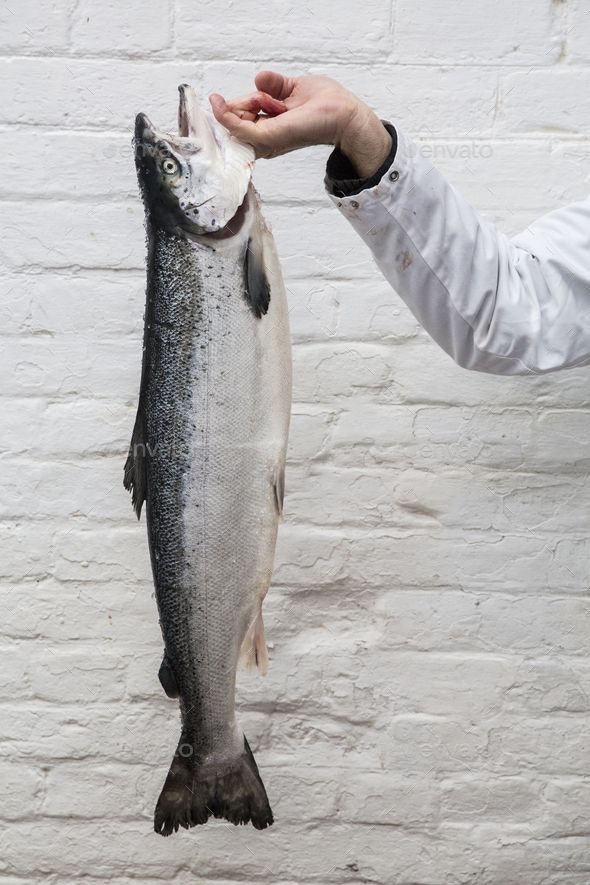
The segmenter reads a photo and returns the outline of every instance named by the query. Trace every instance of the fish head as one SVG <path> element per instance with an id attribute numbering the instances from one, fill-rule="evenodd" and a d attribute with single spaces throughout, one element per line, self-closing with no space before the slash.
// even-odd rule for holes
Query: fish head
<path id="1" fill-rule="evenodd" d="M 236 139 L 219 123 L 211 112 L 201 107 L 194 90 L 184 83 L 179 87 L 178 134 L 157 130 L 145 114 L 139 114 L 136 119 L 134 140 L 136 168 L 146 207 L 150 213 L 166 227 L 198 234 L 214 233 L 223 229 L 236 214 L 246 195 L 254 167 L 255 153 L 252 147 Z"/>

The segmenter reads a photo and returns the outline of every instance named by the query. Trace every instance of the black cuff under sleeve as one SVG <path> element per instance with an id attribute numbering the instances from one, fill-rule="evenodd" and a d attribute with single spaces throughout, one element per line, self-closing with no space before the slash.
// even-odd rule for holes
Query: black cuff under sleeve
<path id="1" fill-rule="evenodd" d="M 342 197 L 358 193 L 364 189 L 376 185 L 393 162 L 397 151 L 397 133 L 393 125 L 387 121 L 380 120 L 392 137 L 392 147 L 388 156 L 374 174 L 367 178 L 358 178 L 357 170 L 348 158 L 339 148 L 335 147 L 327 159 L 324 181 L 326 189 L 335 196 Z"/>

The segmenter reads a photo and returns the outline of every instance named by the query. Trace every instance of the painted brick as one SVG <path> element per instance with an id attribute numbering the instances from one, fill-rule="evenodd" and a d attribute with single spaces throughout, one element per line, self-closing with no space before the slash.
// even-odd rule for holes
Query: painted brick
<path id="1" fill-rule="evenodd" d="M 485 0 L 477 6 L 459 3 L 451 6 L 442 0 L 419 4 L 406 0 L 399 0 L 396 11 L 395 54 L 403 63 L 450 61 L 454 64 L 469 64 L 481 61 L 498 65 L 523 64 L 550 65 L 559 55 L 559 21 L 555 15 L 555 4 L 549 0 L 542 0 L 536 5 L 534 15 L 524 3 L 515 8 L 508 0 Z"/>
<path id="2" fill-rule="evenodd" d="M 177 107 L 177 86 L 189 80 L 196 86 L 200 81 L 199 63 L 152 62 L 148 60 L 60 58 L 4 58 L 0 62 L 7 100 L 3 104 L 0 121 L 11 123 L 33 123 L 70 128 L 78 127 L 123 130 L 129 139 L 132 135 L 135 117 L 138 112 L 145 111 L 164 128 L 175 123 Z"/>
<path id="3" fill-rule="evenodd" d="M 32 767 L 26 764 L 15 763 L 10 760 L 1 760 L 0 765 L 0 779 L 6 791 L 4 795 L 3 808 L 3 819 L 8 820 L 31 817 L 39 813 L 43 784 L 42 775 Z"/>
<path id="4" fill-rule="evenodd" d="M 590 17 L 588 8 L 583 0 L 572 0 L 569 4 L 566 26 L 565 43 L 568 60 L 578 63 L 588 63 L 590 59 Z"/>
<path id="5" fill-rule="evenodd" d="M 353 6 L 344 6 L 332 0 L 323 4 L 313 4 L 297 8 L 287 0 L 281 0 L 273 8 L 272 15 L 264 15 L 264 28 L 250 27 L 246 46 L 244 39 L 244 22 L 241 16 L 236 16 L 231 3 L 216 4 L 209 2 L 203 3 L 199 16 L 195 16 L 193 6 L 186 0 L 176 0 L 176 42 L 180 50 L 205 58 L 225 57 L 242 59 L 253 55 L 259 58 L 277 59 L 283 64 L 292 58 L 331 61 L 336 57 L 344 61 L 361 58 L 374 59 L 386 56 L 392 45 L 389 24 L 389 4 L 383 0 L 368 0 L 360 18 Z M 219 22 L 224 22 L 223 41 L 219 39 Z"/>
<path id="6" fill-rule="evenodd" d="M 11 268 L 24 268 L 34 265 L 50 268 L 77 267 L 92 268 L 96 267 L 122 269 L 142 267 L 145 252 L 142 219 L 143 214 L 139 201 L 125 205 L 119 204 L 99 203 L 89 207 L 74 203 L 51 203 L 47 200 L 16 206 L 12 224 L 6 227 L 4 240 L 0 252 Z M 34 225 L 43 228 L 44 234 L 36 238 L 26 237 L 26 230 Z M 5 204 L 9 212 L 12 204 Z"/>
<path id="7" fill-rule="evenodd" d="M 5 196 L 58 199 L 65 196 L 70 198 L 89 197 L 117 197 L 136 196 L 137 184 L 134 166 L 131 133 L 112 133 L 99 131 L 87 133 L 71 131 L 47 131 L 35 138 L 35 151 L 36 163 L 34 176 L 12 175 L 4 177 L 0 185 L 0 195 Z M 0 131 L 0 149 L 9 167 L 16 169 L 22 157 L 31 148 L 32 134 L 28 126 L 20 129 L 5 128 Z"/>
<path id="8" fill-rule="evenodd" d="M 81 0 L 76 8 L 72 26 L 71 37 L 73 47 L 79 52 L 93 54 L 111 51 L 143 56 L 155 50 L 165 49 L 170 45 L 171 35 L 170 0 L 148 0 L 148 2 L 121 4 L 111 0 L 107 2 L 97 2 L 97 0 Z"/>
<path id="9" fill-rule="evenodd" d="M 531 133 L 553 136 L 556 132 L 584 135 L 587 129 L 585 122 L 590 111 L 590 96 L 588 86 L 589 72 L 584 68 L 562 67 L 557 71 L 531 69 L 503 75 L 500 87 L 500 108 L 498 126 L 500 132 Z M 565 101 L 564 96 L 576 97 L 573 101 Z"/>
<path id="10" fill-rule="evenodd" d="M 19 0 L 18 4 L 14 2 L 4 3 L 0 11 L 0 44 L 3 52 L 26 53 L 42 52 L 49 49 L 64 50 L 68 44 L 68 26 L 73 4 L 68 0 L 58 4 L 45 0 Z"/>

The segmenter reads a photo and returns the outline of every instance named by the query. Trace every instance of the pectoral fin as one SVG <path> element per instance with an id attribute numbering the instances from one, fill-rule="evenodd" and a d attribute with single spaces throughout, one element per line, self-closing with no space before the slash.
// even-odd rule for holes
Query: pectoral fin
<path id="1" fill-rule="evenodd" d="M 244 259 L 245 285 L 246 297 L 255 315 L 259 318 L 267 313 L 270 302 L 270 284 L 264 266 L 264 252 L 261 232 L 255 231 L 248 241 Z"/>

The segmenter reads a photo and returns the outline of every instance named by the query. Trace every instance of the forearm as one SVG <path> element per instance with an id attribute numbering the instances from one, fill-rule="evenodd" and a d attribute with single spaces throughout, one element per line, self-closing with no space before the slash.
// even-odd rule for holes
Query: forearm
<path id="1" fill-rule="evenodd" d="M 326 177 L 326 186 L 332 198 L 372 251 L 377 265 L 429 333 L 460 365 L 481 371 L 502 374 L 524 374 L 550 371 L 590 361 L 588 263 L 583 254 L 589 254 L 590 203 L 559 211 L 557 224 L 541 219 L 536 231 L 511 240 L 480 216 L 420 154 L 417 145 L 400 133 L 397 154 L 389 169 L 384 170 L 381 180 L 363 188 L 361 183 L 355 196 L 337 197 L 338 183 Z M 555 227 L 568 233 L 559 237 Z"/>

